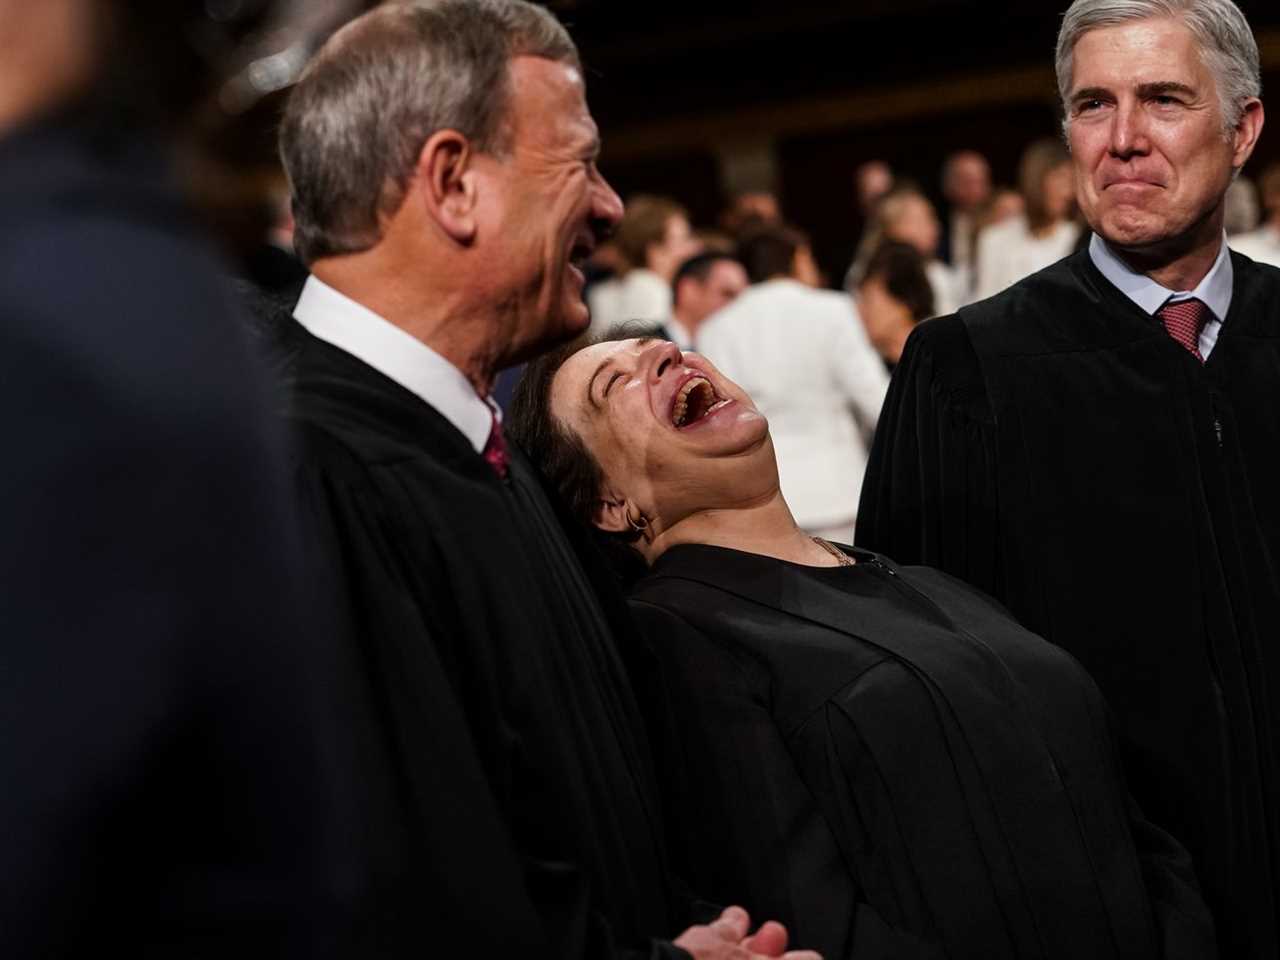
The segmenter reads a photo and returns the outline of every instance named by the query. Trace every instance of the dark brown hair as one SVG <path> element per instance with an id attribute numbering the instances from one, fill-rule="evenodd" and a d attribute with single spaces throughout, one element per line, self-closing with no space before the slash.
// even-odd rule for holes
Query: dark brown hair
<path id="1" fill-rule="evenodd" d="M 797 252 L 809 245 L 808 237 L 800 231 L 790 226 L 771 224 L 763 224 L 755 229 L 742 235 L 737 248 L 737 258 L 744 266 L 752 283 L 760 283 L 779 277 L 793 277 Z"/>
<path id="2" fill-rule="evenodd" d="M 528 362 L 516 388 L 506 424 L 506 434 L 521 447 L 568 509 L 572 519 L 590 532 L 621 581 L 632 582 L 644 573 L 646 566 L 639 553 L 631 545 L 639 537 L 637 532 L 607 533 L 596 526 L 597 509 L 603 493 L 603 468 L 581 438 L 553 415 L 550 406 L 551 389 L 556 375 L 568 359 L 586 346 L 605 341 L 628 339 L 633 333 L 624 332 L 584 343 L 576 341 Z"/>
<path id="3" fill-rule="evenodd" d="M 926 272 L 923 258 L 911 244 L 887 240 L 874 250 L 865 266 L 861 284 L 877 278 L 881 281 L 891 296 L 905 304 L 916 322 L 932 317 L 936 313 L 933 289 Z"/>

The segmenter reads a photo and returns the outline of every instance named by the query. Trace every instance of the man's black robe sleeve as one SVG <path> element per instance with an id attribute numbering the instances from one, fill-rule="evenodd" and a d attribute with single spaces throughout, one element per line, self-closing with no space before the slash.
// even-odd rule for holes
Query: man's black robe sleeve
<path id="1" fill-rule="evenodd" d="M 448 603 L 444 573 L 422 568 L 423 551 L 416 551 L 413 566 L 404 564 L 404 548 L 389 531 L 406 526 L 384 515 L 391 508 L 364 474 L 365 465 L 334 439 L 304 430 L 305 463 L 296 476 L 314 564 L 311 578 L 316 603 L 337 606 L 343 674 L 351 680 L 339 699 L 352 740 L 335 748 L 335 761 L 349 768 L 350 793 L 338 801 L 346 806 L 353 832 L 341 839 L 364 891 L 365 910 L 358 947 L 393 956 L 456 952 L 460 955 L 687 960 L 686 952 L 659 940 L 631 951 L 613 942 L 608 923 L 593 903 L 589 886 L 569 863 L 560 871 L 517 850 L 485 772 L 467 714 L 451 676 L 453 638 L 440 636 L 429 606 L 435 601 Z"/>
<path id="2" fill-rule="evenodd" d="M 934 565 L 987 592 L 999 595 L 1002 575 L 998 505 L 995 425 L 986 396 L 978 360 L 958 316 L 924 322 L 910 337 L 892 381 L 878 425 L 862 489 L 856 532 L 858 546 L 888 555 L 901 563 Z"/>

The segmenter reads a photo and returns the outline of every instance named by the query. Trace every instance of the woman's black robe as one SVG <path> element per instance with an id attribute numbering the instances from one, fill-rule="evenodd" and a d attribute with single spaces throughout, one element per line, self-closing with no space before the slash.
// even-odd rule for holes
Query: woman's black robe
<path id="1" fill-rule="evenodd" d="M 1128 800 L 1099 691 L 1069 654 L 1031 635 L 989 599 L 946 575 L 926 568 L 901 568 L 867 553 L 856 567 L 812 568 L 715 547 L 679 546 L 663 555 L 633 596 L 633 608 L 652 652 L 652 674 L 643 680 L 674 839 L 689 877 L 707 896 L 746 897 L 748 910 L 789 923 L 795 943 L 823 950 L 828 960 L 897 957 L 1095 959 L 1215 956 L 1213 929 L 1184 852 L 1170 837 L 1141 820 Z"/>

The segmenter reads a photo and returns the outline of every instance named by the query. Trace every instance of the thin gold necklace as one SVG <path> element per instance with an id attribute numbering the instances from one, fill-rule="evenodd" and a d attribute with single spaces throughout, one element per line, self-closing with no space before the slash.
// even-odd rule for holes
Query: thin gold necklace
<path id="1" fill-rule="evenodd" d="M 810 538 L 826 551 L 836 558 L 840 566 L 853 566 L 856 562 L 836 546 L 824 539 L 817 536 Z"/>

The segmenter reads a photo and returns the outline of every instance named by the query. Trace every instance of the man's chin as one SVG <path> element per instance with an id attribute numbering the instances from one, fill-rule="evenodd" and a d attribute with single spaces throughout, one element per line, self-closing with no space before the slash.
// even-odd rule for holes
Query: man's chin
<path id="1" fill-rule="evenodd" d="M 581 336 L 590 327 L 590 315 L 585 306 L 579 311 L 568 311 L 548 320 L 531 340 L 517 345 L 507 365 L 513 365 L 531 360 Z"/>
<path id="2" fill-rule="evenodd" d="M 1126 215 L 1104 217 L 1101 222 L 1093 227 L 1094 231 L 1112 247 L 1125 250 L 1146 250 L 1166 244 L 1174 238 L 1163 221 L 1151 217 Z"/>

